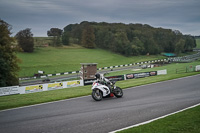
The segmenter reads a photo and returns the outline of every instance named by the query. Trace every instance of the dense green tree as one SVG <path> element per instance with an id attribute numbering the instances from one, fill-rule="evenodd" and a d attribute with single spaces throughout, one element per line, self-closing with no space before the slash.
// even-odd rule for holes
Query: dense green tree
<path id="1" fill-rule="evenodd" d="M 153 38 L 148 38 L 150 39 L 146 39 L 145 44 L 144 42 L 145 52 L 148 54 L 152 54 L 150 55 L 154 54 L 152 55 L 159 54 L 160 53 L 158 45 L 156 43 Z"/>
<path id="2" fill-rule="evenodd" d="M 138 37 L 134 37 L 132 43 L 131 42 L 132 46 L 132 49 L 133 53 L 132 51 L 133 55 L 135 55 L 145 54 L 145 49 L 143 45 L 144 45 L 143 42 L 138 39 Z"/>
<path id="3" fill-rule="evenodd" d="M 19 31 L 15 36 L 18 42 L 18 45 L 22 48 L 24 52 L 33 52 L 34 50 L 34 44 L 33 33 L 32 35 L 31 30 L 30 28 L 26 28 L 26 29 Z"/>
<path id="4" fill-rule="evenodd" d="M 47 35 L 50 36 L 61 36 L 62 34 L 62 30 L 58 28 L 51 28 L 48 32 L 47 30 Z"/>
<path id="5" fill-rule="evenodd" d="M 53 40 L 52 44 L 49 45 L 56 46 L 61 46 L 62 45 L 61 40 L 62 30 L 58 28 L 51 28 L 48 32 L 47 30 L 47 35 L 50 36 L 54 37 L 53 38 Z"/>
<path id="6" fill-rule="evenodd" d="M 11 26 L 7 23 L 4 21 L 0 19 L 0 87 L 11 86 L 20 84 L 19 83 L 17 72 L 19 71 L 19 67 L 18 64 L 19 60 L 16 56 L 15 54 L 16 50 L 14 45 L 13 47 L 12 43 L 14 42 L 14 40 L 11 36 L 10 38 L 11 33 L 10 30 L 11 30 Z"/>
<path id="7" fill-rule="evenodd" d="M 65 45 L 69 45 L 69 43 L 70 33 L 68 32 L 64 32 L 62 35 L 62 44 Z"/>
<path id="8" fill-rule="evenodd" d="M 145 24 L 128 24 L 128 25 L 120 23 L 113 23 L 99 22 L 101 23 L 83 21 L 79 24 L 71 24 L 65 27 L 64 31 L 70 33 L 70 38 L 73 38 L 79 45 L 83 44 L 87 47 L 89 47 L 85 45 L 91 43 L 93 47 L 97 47 L 119 53 L 126 56 L 137 55 L 143 55 L 148 53 L 151 54 L 158 54 L 162 52 L 177 52 L 177 45 L 179 45 L 182 38 L 185 41 L 184 48 L 181 52 L 189 51 L 197 45 L 193 36 L 187 35 L 182 35 L 181 31 L 168 29 L 158 28 L 154 28 L 149 25 Z M 94 34 L 87 29 L 88 26 L 94 30 Z M 87 40 L 90 43 L 86 43 Z"/>
<path id="9" fill-rule="evenodd" d="M 132 53 L 130 41 L 129 41 L 125 32 L 118 32 L 115 34 L 114 43 L 113 42 L 114 46 L 111 50 L 118 53 L 122 54 L 126 56 L 128 56 L 132 55 Z"/>
<path id="10" fill-rule="evenodd" d="M 185 52 L 184 51 L 185 40 L 183 39 L 181 39 L 176 43 L 175 48 L 175 52 L 178 56 L 181 52 Z"/>
<path id="11" fill-rule="evenodd" d="M 105 49 L 111 48 L 110 47 L 112 44 L 114 36 L 114 34 L 110 31 L 107 29 L 103 28 L 98 30 L 97 31 L 95 34 L 95 42 L 97 46 L 97 47 Z"/>
<path id="12" fill-rule="evenodd" d="M 193 48 L 196 47 L 196 42 L 194 41 L 195 39 L 193 37 L 189 36 L 185 36 L 185 40 L 184 51 L 192 51 Z"/>
<path id="13" fill-rule="evenodd" d="M 83 47 L 90 48 L 95 48 L 95 39 L 94 30 L 90 25 L 86 25 L 82 32 L 81 44 Z"/>

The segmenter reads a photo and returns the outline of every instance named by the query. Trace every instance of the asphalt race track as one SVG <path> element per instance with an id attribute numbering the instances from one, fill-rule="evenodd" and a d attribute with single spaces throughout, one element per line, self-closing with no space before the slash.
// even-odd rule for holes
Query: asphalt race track
<path id="1" fill-rule="evenodd" d="M 157 83 L 138 87 L 131 88 L 124 90 L 124 98 L 110 98 L 104 99 L 99 102 L 94 101 L 91 96 L 88 96 L 74 99 L 66 100 L 50 103 L 27 107 L 4 111 L 0 111 L 0 132 L 3 133 L 105 133 L 119 129 L 139 123 L 155 118 L 171 113 L 196 104 L 200 103 L 200 74 L 195 76 Z"/>

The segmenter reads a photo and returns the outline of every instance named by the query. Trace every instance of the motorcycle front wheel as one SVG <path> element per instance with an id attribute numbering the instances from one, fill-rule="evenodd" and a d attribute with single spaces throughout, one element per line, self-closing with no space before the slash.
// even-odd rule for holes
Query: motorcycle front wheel
<path id="1" fill-rule="evenodd" d="M 114 95 L 118 98 L 122 97 L 123 96 L 123 92 L 121 88 L 120 87 L 116 87 L 116 89 L 114 91 Z"/>
<path id="2" fill-rule="evenodd" d="M 92 92 L 92 98 L 96 101 L 101 101 L 103 97 L 103 96 L 102 92 L 98 89 L 94 89 Z"/>

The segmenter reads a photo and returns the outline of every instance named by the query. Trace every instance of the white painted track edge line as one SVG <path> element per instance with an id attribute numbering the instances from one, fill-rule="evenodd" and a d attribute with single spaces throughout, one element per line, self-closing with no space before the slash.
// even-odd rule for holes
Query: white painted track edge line
<path id="1" fill-rule="evenodd" d="M 144 122 L 129 126 L 124 128 L 109 132 L 110 133 L 114 133 L 128 129 L 135 127 L 139 127 L 138 126 L 147 124 L 152 122 L 166 117 L 171 115 L 179 113 L 184 111 L 195 107 L 200 106 L 200 103 L 194 105 L 180 110 L 169 114 L 158 117 Z"/>

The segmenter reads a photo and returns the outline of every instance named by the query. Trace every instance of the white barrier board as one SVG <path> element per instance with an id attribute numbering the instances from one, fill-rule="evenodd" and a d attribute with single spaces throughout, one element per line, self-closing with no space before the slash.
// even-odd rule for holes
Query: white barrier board
<path id="1" fill-rule="evenodd" d="M 166 69 L 164 70 L 159 70 L 157 71 L 157 75 L 160 75 L 167 74 L 167 70 Z"/>
<path id="2" fill-rule="evenodd" d="M 195 67 L 195 71 L 200 71 L 200 65 L 198 65 Z"/>
<path id="3" fill-rule="evenodd" d="M 9 95 L 16 94 L 20 94 L 19 89 L 18 90 L 19 86 L 11 86 L 9 87 L 4 87 L 0 88 L 0 96 Z"/>

